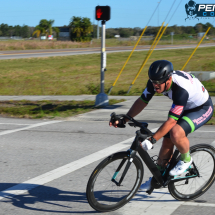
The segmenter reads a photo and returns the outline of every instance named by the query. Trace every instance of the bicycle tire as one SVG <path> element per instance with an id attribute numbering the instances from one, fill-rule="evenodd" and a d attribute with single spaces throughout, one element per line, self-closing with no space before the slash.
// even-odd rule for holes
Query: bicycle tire
<path id="1" fill-rule="evenodd" d="M 187 179 L 188 184 L 185 184 L 186 180 L 184 180 L 176 182 L 172 181 L 168 184 L 168 188 L 170 193 L 174 198 L 178 200 L 187 201 L 192 200 L 197 198 L 206 192 L 210 187 L 213 183 L 215 179 L 215 152 L 213 147 L 207 144 L 197 144 L 199 145 L 192 146 L 190 149 L 190 153 L 200 175 L 194 178 Z M 193 164 L 192 164 L 190 169 L 194 168 Z"/>
<path id="2" fill-rule="evenodd" d="M 101 162 L 94 170 L 91 175 L 88 182 L 86 192 L 87 199 L 91 207 L 100 212 L 107 212 L 116 210 L 125 205 L 135 195 L 139 188 L 141 184 L 143 177 L 144 172 L 143 165 L 139 157 L 135 156 L 129 169 L 122 182 L 122 186 L 118 186 L 114 183 L 111 180 L 114 174 L 120 163 L 123 159 L 127 159 L 125 163 L 118 174 L 115 180 L 119 180 L 128 160 L 127 152 L 120 152 L 113 154 L 108 157 Z"/>

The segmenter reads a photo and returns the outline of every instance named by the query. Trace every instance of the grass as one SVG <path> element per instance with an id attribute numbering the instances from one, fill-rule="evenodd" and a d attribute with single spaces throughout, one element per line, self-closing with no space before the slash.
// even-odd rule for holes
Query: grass
<path id="1" fill-rule="evenodd" d="M 51 41 L 29 40 L 18 40 L 20 41 L 14 40 L 0 41 L 0 51 L 11 50 L 24 50 L 45 49 L 55 49 L 76 48 L 80 48 L 97 47 L 101 47 L 101 40 L 99 39 L 93 39 L 92 42 L 83 42 L 61 41 Z M 106 43 L 105 41 L 107 47 L 122 46 L 133 46 L 136 44 L 137 40 L 128 39 L 126 40 L 117 39 L 113 38 L 115 39 L 106 39 Z M 185 44 L 197 44 L 199 40 L 197 39 L 174 39 L 174 45 Z M 171 43 L 171 39 L 167 36 L 163 36 L 162 40 L 157 44 L 162 45 L 170 45 Z M 151 40 L 141 40 L 138 45 L 151 45 L 153 41 Z M 214 40 L 205 40 L 201 43 L 214 43 Z"/>
<path id="2" fill-rule="evenodd" d="M 0 95 L 69 95 L 92 94 L 98 94 L 100 87 L 100 66 L 101 58 L 100 54 L 92 54 L 90 55 L 82 55 L 58 57 L 40 58 L 17 59 L 3 60 L 0 61 Z M 165 59 L 171 61 L 176 69 L 180 70 L 189 57 L 193 50 L 194 49 L 180 49 L 176 50 L 156 50 L 153 53 L 140 74 L 132 88 L 129 95 L 140 95 L 145 87 L 148 78 L 147 74 L 150 64 L 154 61 L 160 59 Z M 146 51 L 137 51 L 139 52 L 134 52 L 118 80 L 116 84 L 111 91 L 111 95 L 127 95 L 126 92 L 134 79 L 147 53 Z M 186 67 L 184 71 L 215 71 L 215 66 L 214 58 L 215 52 L 215 47 L 211 47 L 209 48 L 199 48 Z M 107 53 L 107 70 L 105 73 L 105 92 L 107 93 L 114 82 L 130 53 L 128 52 L 122 52 L 118 53 Z M 206 87 L 209 91 L 211 96 L 215 95 L 214 88 L 215 79 L 204 83 Z"/>
<path id="3" fill-rule="evenodd" d="M 69 117 L 91 111 L 97 109 L 94 105 L 95 102 L 86 100 L 84 101 L 45 101 L 47 100 L 39 101 L 33 101 L 24 100 L 20 101 L 0 101 L 0 115 L 4 117 L 28 118 L 34 119 L 41 118 L 46 118 L 50 119 L 57 118 L 62 118 Z M 123 99 L 119 100 L 111 99 L 109 101 L 109 105 L 112 105 L 121 102 L 126 101 Z"/>
<path id="4" fill-rule="evenodd" d="M 215 79 L 212 79 L 208 81 L 204 81 L 202 82 L 205 87 L 208 91 L 210 95 L 211 96 L 215 96 Z"/>
<path id="5" fill-rule="evenodd" d="M 93 54 L 91 55 L 83 55 L 60 57 L 38 58 L 21 59 L 1 60 L 0 63 L 0 95 L 69 95 L 92 94 L 98 94 L 100 89 L 100 64 L 101 58 L 100 54 Z M 129 94 L 125 94 L 135 77 L 147 53 L 146 51 L 134 52 L 113 89 L 110 95 L 140 95 L 145 87 L 148 79 L 147 71 L 152 62 L 159 59 L 165 59 L 171 61 L 176 69 L 180 70 L 189 57 L 193 50 L 194 49 L 180 49 L 176 50 L 158 50 L 154 51 L 149 60 L 138 77 Z M 184 71 L 215 71 L 215 63 L 214 59 L 215 51 L 215 47 L 208 48 L 199 48 L 194 55 L 186 67 Z M 105 92 L 107 93 L 115 80 L 130 53 L 128 52 L 123 52 L 119 53 L 107 53 L 107 70 L 105 73 Z M 46 110 L 39 109 L 40 105 L 37 105 L 37 112 L 29 114 L 27 111 L 19 115 L 22 117 L 44 117 L 44 113 L 46 114 Z M 204 85 L 209 92 L 211 96 L 215 96 L 215 79 L 203 82 Z M 67 115 L 67 112 L 72 110 L 61 111 L 57 111 L 54 107 L 51 114 L 47 113 L 46 117 L 56 117 L 60 114 Z M 4 116 L 11 116 L 15 115 L 12 108 L 7 114 L 4 105 L 0 103 L 1 111 Z M 212 119 L 209 123 L 215 124 L 215 117 L 214 114 Z M 86 111 L 92 110 L 94 103 L 93 101 L 92 107 L 86 108 Z M 80 113 L 85 110 L 85 108 L 81 108 Z M 21 110 L 20 105 L 17 111 Z M 72 112 L 68 114 L 73 114 Z"/>

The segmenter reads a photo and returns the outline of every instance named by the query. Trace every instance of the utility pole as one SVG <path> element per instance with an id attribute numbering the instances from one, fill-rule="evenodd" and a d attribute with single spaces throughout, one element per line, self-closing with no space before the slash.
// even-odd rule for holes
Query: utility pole
<path id="1" fill-rule="evenodd" d="M 102 22 L 102 26 L 101 45 L 101 77 L 100 88 L 100 92 L 96 97 L 95 106 L 107 106 L 109 103 L 108 95 L 104 93 L 104 76 L 106 69 L 106 60 L 105 41 L 105 24 L 110 18 L 110 7 L 108 6 L 97 6 L 96 9 L 96 20 L 101 20 Z M 98 31 L 97 33 L 97 39 L 98 37 Z"/>
<path id="2" fill-rule="evenodd" d="M 174 32 L 171 32 L 171 43 L 173 46 L 173 38 Z"/>

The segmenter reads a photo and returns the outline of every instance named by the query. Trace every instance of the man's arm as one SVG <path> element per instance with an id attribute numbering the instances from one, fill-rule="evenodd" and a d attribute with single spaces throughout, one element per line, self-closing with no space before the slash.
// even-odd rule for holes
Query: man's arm
<path id="1" fill-rule="evenodd" d="M 141 100 L 143 99 L 139 98 L 138 98 L 134 103 L 130 109 L 127 114 L 128 115 L 133 118 L 134 117 L 140 113 L 147 105 L 148 104 Z M 127 123 L 128 119 L 126 119 L 126 121 Z"/>
<path id="2" fill-rule="evenodd" d="M 157 141 L 165 135 L 176 125 L 177 121 L 172 118 L 169 117 L 167 121 L 164 123 L 163 124 L 153 136 L 153 138 L 157 140 Z"/>

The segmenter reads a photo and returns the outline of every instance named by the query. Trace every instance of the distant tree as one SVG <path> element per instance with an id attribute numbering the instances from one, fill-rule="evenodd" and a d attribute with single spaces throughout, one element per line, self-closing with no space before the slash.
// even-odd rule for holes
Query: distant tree
<path id="1" fill-rule="evenodd" d="M 82 32 L 84 37 L 87 37 L 91 35 L 89 34 L 91 34 L 93 30 L 92 25 L 89 18 L 82 18 L 82 30 L 83 28 Z"/>
<path id="2" fill-rule="evenodd" d="M 9 26 L 6 24 L 2 23 L 0 26 L 0 30 L 2 31 L 2 35 L 5 36 L 9 36 L 9 32 L 8 32 L 9 30 Z"/>
<path id="3" fill-rule="evenodd" d="M 54 34 L 52 32 L 52 26 L 54 22 L 54 20 L 49 20 L 48 23 L 48 29 L 49 35 L 50 35 Z"/>
<path id="4" fill-rule="evenodd" d="M 23 25 L 21 29 L 21 35 L 19 36 L 22 36 L 24 38 L 29 38 L 30 36 L 30 29 L 27 25 Z"/>
<path id="5" fill-rule="evenodd" d="M 23 36 L 21 35 L 22 33 L 22 27 L 18 25 L 14 26 L 14 36 Z"/>
<path id="6" fill-rule="evenodd" d="M 69 24 L 71 31 L 71 40 L 74 41 L 87 41 L 91 40 L 92 36 L 91 34 L 93 30 L 93 27 L 91 23 L 89 18 L 84 17 L 84 18 L 73 16 L 70 21 L 70 24 Z"/>
<path id="7" fill-rule="evenodd" d="M 11 37 L 12 37 L 14 33 L 15 30 L 14 30 L 13 26 L 9 26 L 8 30 L 10 38 Z"/>
<path id="8" fill-rule="evenodd" d="M 119 33 L 118 29 L 110 28 L 106 30 L 106 38 L 114 38 L 115 35 L 119 35 Z"/>
<path id="9" fill-rule="evenodd" d="M 127 37 L 125 38 L 132 36 L 133 34 L 133 29 L 131 28 L 120 28 L 119 31 L 120 37 Z"/>
<path id="10" fill-rule="evenodd" d="M 199 33 L 203 31 L 203 24 L 201 23 L 197 23 L 195 26 L 195 28 L 197 31 Z"/>
<path id="11" fill-rule="evenodd" d="M 140 27 L 135 27 L 133 30 L 133 36 L 140 36 L 143 30 L 144 29 L 138 28 Z"/>
<path id="12" fill-rule="evenodd" d="M 38 38 L 40 35 L 44 35 L 48 36 L 49 34 L 52 35 L 52 26 L 54 22 L 54 20 L 49 20 L 44 19 L 40 20 L 39 26 L 38 24 L 35 28 L 35 30 L 32 35 L 33 37 L 36 34 Z"/>
<path id="13" fill-rule="evenodd" d="M 208 33 L 208 35 L 214 35 L 215 31 L 215 29 L 211 23 L 207 22 L 204 26 L 203 24 L 203 30 L 205 33 L 210 26 L 211 28 Z"/>
<path id="14" fill-rule="evenodd" d="M 72 35 L 76 37 L 77 38 L 81 38 L 81 33 L 83 32 L 82 23 L 82 19 L 81 17 L 77 17 L 73 16 L 72 20 L 71 18 L 70 26 Z"/>

